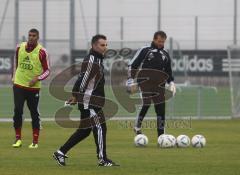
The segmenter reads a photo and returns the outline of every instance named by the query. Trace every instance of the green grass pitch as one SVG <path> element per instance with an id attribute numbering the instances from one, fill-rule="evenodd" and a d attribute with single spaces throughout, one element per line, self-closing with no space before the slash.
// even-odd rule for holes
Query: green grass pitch
<path id="1" fill-rule="evenodd" d="M 14 140 L 14 132 L 11 123 L 0 122 L 0 175 L 7 175 L 14 174 L 23 175 L 29 175 L 76 174 L 92 175 L 93 174 L 103 175 L 112 174 L 126 175 L 139 174 L 174 174 L 178 175 L 183 174 L 203 175 L 208 174 L 238 174 L 240 170 L 239 166 L 240 162 L 239 155 L 240 149 L 239 145 L 240 143 L 239 132 L 240 134 L 239 120 L 186 120 L 188 124 L 184 128 L 174 127 L 172 119 L 166 132 L 176 136 L 180 134 L 185 134 L 191 137 L 196 134 L 203 134 L 207 140 L 207 146 L 202 149 L 189 148 L 183 149 L 178 148 L 162 149 L 157 147 L 157 138 L 154 120 L 150 121 L 146 120 L 144 124 L 144 133 L 149 137 L 149 143 L 147 147 L 143 148 L 136 148 L 133 143 L 134 134 L 132 130 L 133 121 L 108 121 L 107 149 L 110 158 L 122 165 L 119 167 L 98 167 L 95 151 L 95 146 L 93 136 L 91 136 L 75 147 L 68 153 L 69 157 L 66 167 L 59 167 L 52 157 L 52 153 L 73 133 L 75 129 L 68 129 L 60 127 L 54 122 L 43 122 L 43 130 L 41 130 L 39 148 L 35 150 L 27 149 L 32 140 L 30 123 L 25 121 L 23 132 L 23 146 L 19 149 L 15 149 L 11 147 Z M 219 88 L 217 92 L 206 89 L 201 90 L 201 115 L 208 116 L 230 116 L 229 88 Z M 167 103 L 167 118 L 172 115 L 185 116 L 196 116 L 198 112 L 197 109 L 198 104 L 197 89 L 188 89 L 178 92 L 174 100 Z M 53 98 L 49 93 L 47 87 L 43 87 L 41 94 L 40 109 L 42 118 L 48 117 L 53 118 L 56 110 L 63 105 L 63 102 Z M 11 88 L 0 87 L 0 118 L 11 118 L 13 114 L 13 100 Z M 136 113 L 129 113 L 119 105 L 119 110 L 117 116 L 135 117 Z M 108 98 L 115 99 L 110 88 L 106 87 L 106 94 Z M 80 112 L 75 109 L 72 115 L 78 117 Z M 149 111 L 148 115 L 155 116 L 153 108 Z M 25 117 L 29 119 L 29 112 L 25 108 Z M 174 106 L 174 111 L 169 110 L 170 104 Z"/>
<path id="2" fill-rule="evenodd" d="M 176 136 L 180 134 L 186 134 L 191 137 L 196 134 L 203 134 L 207 140 L 207 144 L 205 148 L 199 149 L 190 147 L 188 148 L 178 148 L 162 149 L 157 147 L 156 129 L 152 128 L 144 129 L 144 133 L 148 136 L 149 140 L 148 146 L 144 148 L 138 148 L 133 145 L 134 134 L 132 128 L 124 126 L 125 121 L 110 121 L 107 123 L 108 127 L 107 145 L 109 157 L 122 165 L 119 167 L 98 167 L 95 151 L 95 144 L 92 135 L 68 152 L 67 167 L 61 167 L 52 159 L 52 154 L 70 135 L 76 129 L 71 129 L 61 128 L 53 122 L 43 122 L 43 130 L 41 130 L 39 148 L 34 150 L 29 149 L 28 146 L 31 142 L 31 129 L 29 121 L 24 123 L 23 136 L 23 146 L 18 149 L 10 147 L 14 139 L 14 134 L 11 123 L 0 123 L 0 175 L 53 175 L 51 174 L 63 175 L 67 174 L 76 175 L 82 174 L 89 175 L 95 174 L 102 175 L 114 174 L 125 175 L 139 174 L 138 175 L 154 174 L 159 175 L 163 174 L 174 175 L 204 175 L 208 174 L 227 175 L 234 175 L 239 174 L 240 168 L 239 166 L 240 162 L 239 156 L 240 150 L 240 139 L 239 135 L 240 131 L 240 120 L 192 120 L 191 128 L 168 128 L 167 132 Z"/>

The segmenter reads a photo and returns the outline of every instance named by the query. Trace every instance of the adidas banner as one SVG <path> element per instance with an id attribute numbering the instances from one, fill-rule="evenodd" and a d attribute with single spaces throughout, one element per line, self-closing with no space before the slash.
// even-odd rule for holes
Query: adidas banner
<path id="1" fill-rule="evenodd" d="M 11 74 L 12 72 L 13 64 L 13 60 L 15 51 L 13 50 L 0 50 L 0 73 L 3 74 L 3 73 L 6 74 Z"/>
<path id="2" fill-rule="evenodd" d="M 187 73 L 188 75 L 197 76 L 228 76 L 229 65 L 228 64 L 227 50 L 197 50 L 199 51 L 193 50 L 184 50 L 180 51 L 173 51 L 172 62 L 172 68 L 175 76 L 182 76 Z M 115 70 L 120 72 L 127 71 L 128 67 L 128 63 L 136 52 L 137 51 L 125 48 L 124 52 L 121 50 L 113 50 L 109 49 L 106 54 L 106 57 L 104 61 L 106 73 L 110 73 L 111 66 L 114 61 L 121 60 L 114 69 Z M 71 55 L 72 53 L 72 64 L 78 63 L 82 61 L 87 52 L 86 50 L 72 50 Z M 240 65 L 239 68 L 240 71 Z"/>

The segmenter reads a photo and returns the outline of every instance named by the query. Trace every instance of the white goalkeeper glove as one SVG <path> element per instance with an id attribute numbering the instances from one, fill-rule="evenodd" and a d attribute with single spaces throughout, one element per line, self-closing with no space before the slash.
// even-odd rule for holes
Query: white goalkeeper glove
<path id="1" fill-rule="evenodd" d="M 126 82 L 127 92 L 131 94 L 136 93 L 138 89 L 138 87 L 137 83 L 134 83 L 134 80 L 131 78 L 129 78 Z"/>
<path id="2" fill-rule="evenodd" d="M 176 93 L 176 87 L 174 83 L 175 82 L 170 82 L 169 87 L 169 89 L 173 94 L 174 97 Z"/>

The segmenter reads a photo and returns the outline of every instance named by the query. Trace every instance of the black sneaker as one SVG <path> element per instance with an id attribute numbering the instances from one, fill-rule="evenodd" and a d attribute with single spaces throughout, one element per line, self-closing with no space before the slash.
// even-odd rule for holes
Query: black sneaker
<path id="1" fill-rule="evenodd" d="M 104 167 L 113 166 L 120 166 L 120 165 L 114 162 L 110 159 L 106 158 L 108 159 L 102 160 L 100 160 L 98 166 L 106 166 Z"/>
<path id="2" fill-rule="evenodd" d="M 68 158 L 68 156 L 60 154 L 61 153 L 55 152 L 53 153 L 53 157 L 57 162 L 60 166 L 65 166 L 66 165 L 65 160 L 65 158 Z"/>
<path id="3" fill-rule="evenodd" d="M 134 131 L 136 135 L 142 134 L 142 132 L 140 128 L 138 128 L 134 127 Z"/>

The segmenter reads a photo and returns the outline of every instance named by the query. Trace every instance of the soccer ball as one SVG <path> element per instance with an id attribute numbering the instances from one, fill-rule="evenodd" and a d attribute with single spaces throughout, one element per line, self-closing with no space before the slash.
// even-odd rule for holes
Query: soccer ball
<path id="1" fill-rule="evenodd" d="M 189 147 L 190 145 L 190 138 L 186 135 L 179 135 L 176 140 L 177 144 L 176 142 L 177 146 L 177 147 L 186 148 L 184 147 Z"/>
<path id="2" fill-rule="evenodd" d="M 168 134 L 168 137 L 172 140 L 173 148 L 176 144 L 176 138 L 172 135 Z"/>
<path id="3" fill-rule="evenodd" d="M 176 140 L 174 136 L 172 135 L 167 134 L 163 134 L 159 136 L 158 139 L 158 143 L 161 148 L 170 148 L 175 146 L 176 142 Z"/>
<path id="4" fill-rule="evenodd" d="M 141 147 L 142 146 L 146 146 L 148 143 L 148 139 L 146 135 L 142 134 L 139 134 L 135 136 L 134 141 L 135 145 Z"/>
<path id="5" fill-rule="evenodd" d="M 205 146 L 206 144 L 206 140 L 204 136 L 202 135 L 195 135 L 194 137 L 193 135 L 191 142 L 192 142 L 192 146 L 197 148 L 201 148 Z"/>

